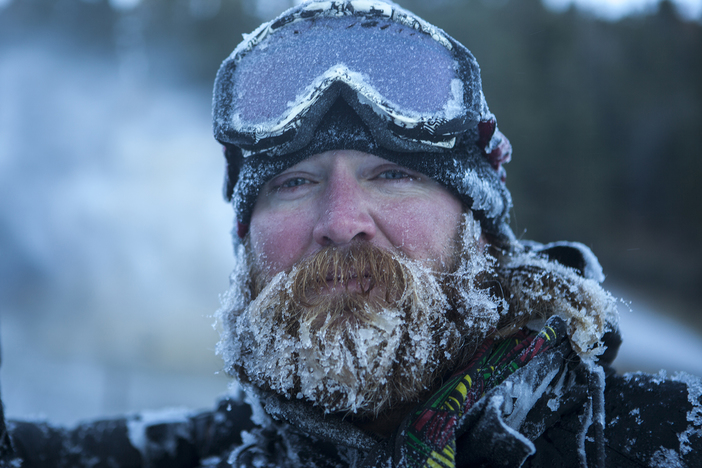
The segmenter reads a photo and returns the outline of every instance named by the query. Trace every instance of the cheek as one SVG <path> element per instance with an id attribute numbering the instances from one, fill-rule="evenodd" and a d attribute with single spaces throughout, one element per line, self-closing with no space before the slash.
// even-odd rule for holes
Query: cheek
<path id="1" fill-rule="evenodd" d="M 409 257 L 416 260 L 424 260 L 438 264 L 445 260 L 445 256 L 448 252 L 459 230 L 463 210 L 460 202 L 450 195 L 446 194 L 436 199 L 407 199 L 390 208 L 387 213 L 392 213 L 386 220 L 385 232 L 390 241 Z"/>
<path id="2" fill-rule="evenodd" d="M 284 213 L 272 213 L 260 214 L 254 213 L 251 220 L 250 228 L 251 244 L 256 257 L 268 271 L 271 275 L 290 268 L 305 253 L 312 231 L 310 222 L 298 214 Z"/>

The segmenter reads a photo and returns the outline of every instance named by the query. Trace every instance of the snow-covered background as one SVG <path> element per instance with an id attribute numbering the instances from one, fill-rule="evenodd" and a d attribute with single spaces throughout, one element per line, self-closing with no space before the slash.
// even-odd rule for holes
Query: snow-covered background
<path id="1" fill-rule="evenodd" d="M 217 336 L 212 327 L 214 311 L 218 308 L 218 294 L 226 289 L 233 264 L 230 239 L 232 212 L 221 196 L 223 161 L 219 147 L 211 136 L 209 99 L 190 90 L 154 87 L 119 69 L 119 64 L 85 56 L 68 57 L 63 49 L 26 44 L 3 48 L 0 63 L 0 205 L 1 278 L 2 394 L 9 417 L 43 415 L 64 422 L 132 409 L 176 405 L 211 407 L 216 396 L 226 391 L 226 378 L 215 374 L 222 364 L 213 354 Z"/>
<path id="2" fill-rule="evenodd" d="M 155 79 L 133 33 L 117 36 L 117 54 L 107 57 L 89 48 L 74 48 L 47 34 L 0 43 L 0 329 L 2 348 L 1 389 L 8 417 L 46 417 L 61 424 L 136 410 L 178 406 L 207 409 L 227 388 L 227 378 L 217 373 L 222 362 L 213 354 L 217 336 L 211 326 L 219 294 L 226 289 L 233 264 L 229 235 L 233 214 L 221 196 L 223 157 L 211 136 L 209 91 L 166 79 Z M 622 306 L 622 325 L 625 341 L 618 363 L 621 370 L 682 370 L 702 375 L 702 341 L 694 327 L 669 319 L 671 302 L 659 296 L 649 297 L 639 288 L 619 279 L 608 287 L 631 302 L 631 310 Z M 651 6 L 655 1 L 581 2 L 608 19 Z M 288 0 L 249 3 L 251 12 L 267 18 L 293 2 Z M 676 1 L 691 18 L 700 18 L 701 0 Z M 113 7 L 128 12 L 140 0 L 109 0 Z M 193 0 L 190 4 L 202 9 L 220 0 Z M 123 30 L 139 29 L 126 15 Z M 12 3 L 30 0 L 0 0 L 0 11 Z M 568 1 L 544 0 L 559 9 Z"/>

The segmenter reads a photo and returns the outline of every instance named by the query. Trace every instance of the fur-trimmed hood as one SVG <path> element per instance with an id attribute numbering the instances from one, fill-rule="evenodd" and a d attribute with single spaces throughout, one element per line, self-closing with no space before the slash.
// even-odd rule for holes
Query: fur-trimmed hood
<path id="1" fill-rule="evenodd" d="M 524 242 L 507 254 L 500 254 L 497 269 L 498 286 L 509 307 L 508 316 L 517 327 L 535 321 L 537 329 L 548 318 L 555 315 L 565 320 L 568 326 L 568 334 L 573 348 L 581 357 L 590 359 L 607 351 L 602 339 L 606 333 L 618 331 L 619 319 L 615 298 L 599 285 L 604 279 L 602 268 L 594 254 L 584 244 L 573 242 L 558 242 L 544 245 L 533 242 Z"/>

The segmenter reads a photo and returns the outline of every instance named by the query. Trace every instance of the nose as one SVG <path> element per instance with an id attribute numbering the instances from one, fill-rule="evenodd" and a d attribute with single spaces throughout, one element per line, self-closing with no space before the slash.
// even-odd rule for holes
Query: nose
<path id="1" fill-rule="evenodd" d="M 320 202 L 320 216 L 313 231 L 313 239 L 320 245 L 325 246 L 346 244 L 355 240 L 364 240 L 369 241 L 375 237 L 377 228 L 370 211 L 371 205 L 369 198 L 355 177 L 351 174 L 339 174 L 340 171 L 335 171 L 329 181 L 323 197 Z"/>

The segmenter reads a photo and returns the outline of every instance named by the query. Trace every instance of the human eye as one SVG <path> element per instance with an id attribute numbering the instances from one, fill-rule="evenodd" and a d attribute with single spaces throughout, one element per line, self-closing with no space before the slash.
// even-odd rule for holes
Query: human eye
<path id="1" fill-rule="evenodd" d="M 271 195 L 285 199 L 295 198 L 302 195 L 308 191 L 308 188 L 312 187 L 313 180 L 304 175 L 296 174 L 285 174 L 269 182 L 266 192 Z"/>
<path id="2" fill-rule="evenodd" d="M 288 179 L 287 179 L 278 184 L 276 188 L 281 189 L 290 189 L 298 187 L 310 183 L 310 181 L 304 178 L 300 177 L 293 177 Z"/>
<path id="3" fill-rule="evenodd" d="M 401 180 L 405 179 L 410 180 L 417 178 L 408 171 L 401 168 L 393 168 L 382 171 L 378 174 L 377 178 L 387 180 Z"/>

